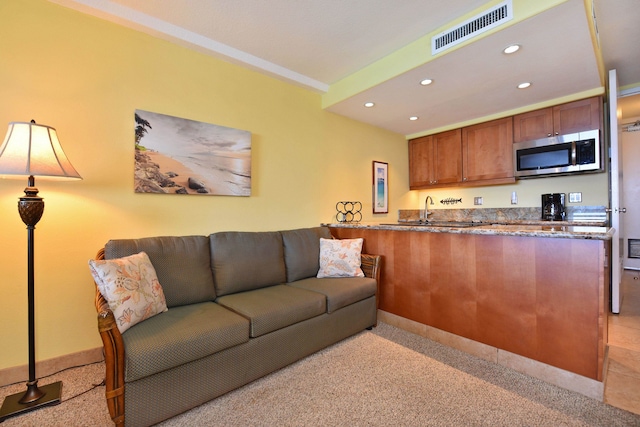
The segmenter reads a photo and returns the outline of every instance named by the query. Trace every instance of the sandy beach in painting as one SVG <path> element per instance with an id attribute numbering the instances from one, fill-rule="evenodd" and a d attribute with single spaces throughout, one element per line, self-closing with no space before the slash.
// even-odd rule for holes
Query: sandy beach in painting
<path id="1" fill-rule="evenodd" d="M 199 194 L 196 190 L 190 189 L 188 185 L 189 176 L 200 180 L 206 184 L 207 188 L 211 188 L 211 183 L 208 182 L 185 165 L 161 153 L 147 150 L 144 153 L 150 156 L 152 162 L 157 163 L 161 172 L 166 175 L 169 171 L 179 175 L 169 179 L 175 182 L 177 186 L 183 187 L 187 190 L 188 194 Z M 167 190 L 172 193 L 176 190 L 172 187 L 168 187 Z"/>
<path id="2" fill-rule="evenodd" d="M 213 163 L 206 173 L 197 173 L 194 169 L 175 159 L 162 153 L 155 151 L 147 150 L 144 154 L 148 154 L 153 162 L 158 164 L 160 171 L 166 175 L 170 172 L 177 174 L 177 176 L 171 178 L 177 185 L 185 188 L 189 194 L 202 194 L 188 187 L 188 180 L 190 176 L 203 182 L 209 192 L 203 194 L 214 195 L 225 195 L 236 194 L 243 195 L 242 190 L 238 188 L 237 177 L 223 167 L 216 167 Z M 241 158 L 237 159 L 226 157 L 222 157 L 219 159 L 222 163 L 230 161 L 238 161 L 243 162 L 247 160 Z M 167 188 L 168 192 L 173 192 L 171 188 Z"/>

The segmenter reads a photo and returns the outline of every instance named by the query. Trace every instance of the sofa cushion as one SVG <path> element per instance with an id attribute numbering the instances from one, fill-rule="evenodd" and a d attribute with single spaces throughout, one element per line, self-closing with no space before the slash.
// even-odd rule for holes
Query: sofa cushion
<path id="1" fill-rule="evenodd" d="M 287 282 L 291 282 L 302 279 L 316 276 L 319 269 L 320 238 L 331 239 L 331 233 L 327 227 L 317 227 L 311 228 L 281 231 L 284 247 L 284 256 L 286 268 Z"/>
<path id="2" fill-rule="evenodd" d="M 107 260 L 89 260 L 89 268 L 100 292 L 107 302 L 114 315 L 118 329 L 121 333 L 140 322 L 167 310 L 165 297 L 154 268 L 145 252 L 125 257 Z"/>
<path id="3" fill-rule="evenodd" d="M 149 319 L 130 328 L 122 335 L 126 351 L 125 368 L 125 381 L 130 382 L 201 358 L 249 340 L 249 323 L 247 319 L 220 306 L 213 301 L 176 307 Z"/>
<path id="4" fill-rule="evenodd" d="M 159 281 L 162 285 L 168 308 L 183 305 L 214 300 L 216 296 L 210 264 L 209 242 L 207 236 L 186 236 L 182 237 L 156 237 L 133 239 L 110 240 L 105 246 L 105 259 L 122 258 L 142 251 L 146 252 L 155 268 Z"/>
<path id="5" fill-rule="evenodd" d="M 216 302 L 249 319 L 251 323 L 251 337 L 257 337 L 319 315 L 326 313 L 326 299 L 324 295 L 306 290 L 285 285 L 276 285 L 270 287 L 219 297 Z"/>
<path id="6" fill-rule="evenodd" d="M 377 286 L 376 280 L 368 277 L 346 277 L 344 278 L 309 278 L 286 284 L 287 285 L 320 293 L 326 296 L 327 304 L 327 312 L 331 313 L 353 303 L 363 300 L 376 294 Z"/>
<path id="7" fill-rule="evenodd" d="M 318 278 L 331 277 L 365 277 L 361 267 L 361 253 L 363 242 L 363 238 L 336 240 L 338 239 L 328 239 L 320 238 L 320 246 L 319 269 L 317 276 Z"/>
<path id="8" fill-rule="evenodd" d="M 220 232 L 210 235 L 211 261 L 217 297 L 221 296 L 251 290 L 283 283 L 286 281 L 286 275 L 283 252 L 282 238 L 280 232 Z"/>

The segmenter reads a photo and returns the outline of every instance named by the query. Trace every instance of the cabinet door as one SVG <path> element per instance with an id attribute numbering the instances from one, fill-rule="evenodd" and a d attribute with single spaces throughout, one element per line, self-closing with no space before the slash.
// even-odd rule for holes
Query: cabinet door
<path id="1" fill-rule="evenodd" d="M 513 119 L 509 117 L 463 128 L 462 133 L 463 161 L 463 181 L 466 182 L 487 180 L 503 178 L 510 178 L 514 176 L 513 163 Z"/>
<path id="2" fill-rule="evenodd" d="M 409 141 L 409 172 L 410 188 L 413 189 L 421 188 L 433 184 L 432 147 L 432 136 L 426 136 Z"/>
<path id="3" fill-rule="evenodd" d="M 528 141 L 547 137 L 552 135 L 553 129 L 553 113 L 552 108 L 546 108 L 513 116 L 513 142 Z"/>
<path id="4" fill-rule="evenodd" d="M 462 182 L 462 156 L 461 133 L 459 128 L 454 130 L 441 133 L 432 136 L 433 140 L 433 152 L 434 184 L 438 185 Z"/>
<path id="5" fill-rule="evenodd" d="M 560 135 L 573 133 L 595 129 L 600 129 L 601 121 L 601 97 L 595 97 L 560 105 L 553 108 L 554 124 L 554 129 L 555 133 Z"/>

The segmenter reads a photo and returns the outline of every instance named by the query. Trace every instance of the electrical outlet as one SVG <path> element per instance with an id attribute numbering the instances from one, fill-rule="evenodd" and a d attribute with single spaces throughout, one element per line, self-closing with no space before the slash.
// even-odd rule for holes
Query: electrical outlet
<path id="1" fill-rule="evenodd" d="M 483 203 L 483 198 L 481 197 L 474 197 L 474 205 L 482 205 Z"/>
<path id="2" fill-rule="evenodd" d="M 511 195 L 511 203 L 512 205 L 516 205 L 518 202 L 517 192 L 513 191 Z"/>
<path id="3" fill-rule="evenodd" d="M 569 202 L 572 203 L 581 203 L 582 201 L 582 193 L 580 192 L 570 192 L 569 195 Z"/>

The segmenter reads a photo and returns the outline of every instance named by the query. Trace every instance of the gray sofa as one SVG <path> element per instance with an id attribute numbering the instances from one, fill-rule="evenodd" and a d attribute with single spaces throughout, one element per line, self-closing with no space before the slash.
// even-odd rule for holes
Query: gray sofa
<path id="1" fill-rule="evenodd" d="M 362 254 L 362 267 L 366 277 L 332 278 L 315 278 L 319 268 L 319 238 L 332 238 L 327 227 L 273 232 L 221 232 L 206 236 L 162 237 L 110 240 L 98 254 L 97 259 L 114 259 L 145 251 L 152 262 L 165 295 L 168 310 L 135 325 L 121 334 L 107 303 L 97 289 L 96 298 L 99 331 L 104 345 L 106 372 L 106 398 L 111 417 L 116 425 L 143 426 L 154 424 L 200 405 L 376 324 L 380 257 Z"/>

